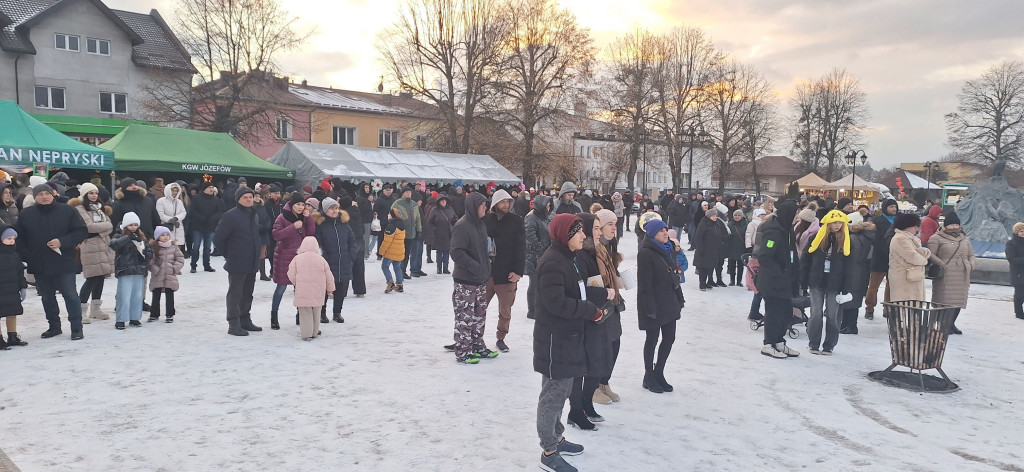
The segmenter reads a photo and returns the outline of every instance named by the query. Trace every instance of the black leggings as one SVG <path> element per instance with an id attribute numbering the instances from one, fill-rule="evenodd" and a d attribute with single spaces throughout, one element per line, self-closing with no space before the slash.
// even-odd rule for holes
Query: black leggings
<path id="1" fill-rule="evenodd" d="M 728 273 L 730 276 L 734 276 L 739 280 L 737 281 L 742 281 L 744 267 L 740 258 L 728 258 Z"/>
<path id="2" fill-rule="evenodd" d="M 80 303 L 85 304 L 89 302 L 90 296 L 94 300 L 101 300 L 105 282 L 105 276 L 96 276 L 87 278 L 83 284 L 79 293 Z"/>
<path id="3" fill-rule="evenodd" d="M 598 416 L 594 410 L 593 397 L 595 392 L 599 386 L 599 379 L 592 376 L 587 376 L 583 377 L 578 377 L 574 378 L 572 388 L 569 399 L 570 403 L 570 414 L 574 413 L 578 414 L 583 413 L 589 416 Z"/>
<path id="4" fill-rule="evenodd" d="M 656 367 L 660 370 L 664 369 L 664 366 L 671 351 L 676 335 L 676 320 L 658 327 L 646 330 L 647 335 L 644 347 L 644 355 L 645 367 L 647 371 L 654 371 Z M 657 364 L 654 363 L 654 357 L 656 346 L 658 354 Z M 661 342 L 660 347 L 658 347 L 659 331 L 661 338 Z"/>

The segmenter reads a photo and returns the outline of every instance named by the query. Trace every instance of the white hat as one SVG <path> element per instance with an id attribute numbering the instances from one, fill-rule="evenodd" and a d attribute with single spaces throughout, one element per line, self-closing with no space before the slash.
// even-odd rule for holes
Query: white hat
<path id="1" fill-rule="evenodd" d="M 98 187 L 90 182 L 86 182 L 81 185 L 79 189 L 80 194 L 83 198 L 87 194 L 92 191 L 98 191 Z"/>
<path id="2" fill-rule="evenodd" d="M 503 189 L 499 189 L 493 194 L 492 198 L 491 209 L 492 209 L 500 202 L 504 200 L 511 200 L 512 198 L 508 192 Z"/>
<path id="3" fill-rule="evenodd" d="M 29 188 L 33 188 L 41 184 L 45 184 L 47 181 L 47 179 L 43 177 L 34 175 L 29 178 Z"/>
<path id="4" fill-rule="evenodd" d="M 766 210 L 765 210 L 761 208 L 758 208 L 753 211 L 753 216 L 756 217 L 762 216 L 767 214 Z"/>
<path id="5" fill-rule="evenodd" d="M 121 222 L 120 229 L 123 230 L 128 226 L 132 224 L 139 224 L 141 223 L 140 219 L 137 214 L 133 212 L 129 212 L 124 215 Z"/>

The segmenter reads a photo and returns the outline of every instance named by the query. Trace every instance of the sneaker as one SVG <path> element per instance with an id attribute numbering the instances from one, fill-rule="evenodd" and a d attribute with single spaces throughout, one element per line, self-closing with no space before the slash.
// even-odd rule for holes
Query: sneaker
<path id="1" fill-rule="evenodd" d="M 831 356 L 833 353 L 831 349 L 824 349 L 821 351 L 821 355 L 827 356 Z"/>
<path id="2" fill-rule="evenodd" d="M 138 320 L 130 320 L 129 322 L 129 326 L 136 327 L 141 327 L 142 325 L 140 321 Z"/>
<path id="3" fill-rule="evenodd" d="M 168 317 L 165 319 L 165 323 L 173 323 L 173 319 L 172 317 Z"/>
<path id="4" fill-rule="evenodd" d="M 799 352 L 789 348 L 784 342 L 776 344 L 776 349 L 784 354 L 788 357 L 797 357 L 801 354 Z M 778 346 L 781 345 L 781 347 Z"/>
<path id="5" fill-rule="evenodd" d="M 365 298 L 365 294 L 355 294 L 356 298 Z"/>
<path id="6" fill-rule="evenodd" d="M 150 316 L 147 320 L 147 322 L 151 322 L 158 321 L 159 317 L 154 316 Z"/>
<path id="7" fill-rule="evenodd" d="M 197 271 L 196 267 L 192 267 L 190 270 L 190 273 L 197 273 Z"/>
<path id="8" fill-rule="evenodd" d="M 483 358 L 490 359 L 496 358 L 499 354 L 498 352 L 489 350 L 485 348 L 483 350 L 470 354 L 471 357 L 475 357 L 483 359 Z"/>
<path id="9" fill-rule="evenodd" d="M 403 273 L 403 279 L 406 280 L 411 279 L 412 277 L 411 275 L 407 273 Z"/>
<path id="10" fill-rule="evenodd" d="M 80 340 L 84 338 L 83 332 L 81 331 L 73 331 L 71 335 L 71 340 Z"/>
<path id="11" fill-rule="evenodd" d="M 421 270 L 420 270 L 418 271 L 413 272 L 413 274 L 420 277 L 425 277 L 429 275 Z"/>
<path id="12" fill-rule="evenodd" d="M 864 316 L 865 319 L 868 320 L 873 320 L 874 318 L 874 316 L 873 312 L 866 312 Z"/>
<path id="13" fill-rule="evenodd" d="M 58 328 L 59 329 L 49 329 L 43 333 L 41 334 L 41 338 L 45 339 L 54 337 L 62 334 L 62 330 Z"/>
<path id="14" fill-rule="evenodd" d="M 842 334 L 851 334 L 856 335 L 860 332 L 856 326 L 849 326 L 841 329 L 840 332 Z"/>
<path id="15" fill-rule="evenodd" d="M 216 272 L 216 270 L 214 268 L 210 267 L 205 267 L 204 270 L 206 272 Z"/>
<path id="16" fill-rule="evenodd" d="M 549 455 L 542 453 L 540 466 L 542 470 L 553 472 L 578 472 L 578 469 L 569 464 L 564 460 L 559 452 L 555 452 L 554 454 Z"/>
<path id="17" fill-rule="evenodd" d="M 478 364 L 481 360 L 477 357 L 471 357 L 473 356 L 462 359 L 457 359 L 457 362 L 464 364 L 471 364 L 469 365 Z"/>
<path id="18" fill-rule="evenodd" d="M 509 352 L 509 349 L 506 343 L 502 340 L 498 340 L 496 343 L 496 347 L 500 352 L 505 353 Z"/>
<path id="19" fill-rule="evenodd" d="M 123 322 L 116 322 L 115 324 L 115 328 L 119 330 L 124 330 L 125 328 L 125 323 Z"/>
<path id="20" fill-rule="evenodd" d="M 573 443 L 567 440 L 563 438 L 557 445 L 557 452 L 562 455 L 569 456 L 574 456 L 582 454 L 585 448 L 581 445 Z"/>
<path id="21" fill-rule="evenodd" d="M 788 357 L 785 353 L 777 350 L 773 344 L 764 344 L 760 354 L 767 356 L 779 359 L 786 358 Z"/>
<path id="22" fill-rule="evenodd" d="M 821 354 L 821 350 L 820 352 L 819 348 L 813 347 L 809 347 L 809 352 L 812 354 L 817 355 Z"/>
<path id="23" fill-rule="evenodd" d="M 444 345 L 443 347 L 445 351 L 450 352 L 454 352 L 455 350 L 455 344 L 451 344 L 447 345 Z"/>

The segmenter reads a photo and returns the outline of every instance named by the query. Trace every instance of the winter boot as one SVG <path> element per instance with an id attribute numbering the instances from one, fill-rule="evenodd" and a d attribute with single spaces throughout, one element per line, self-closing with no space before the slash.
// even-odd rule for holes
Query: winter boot
<path id="1" fill-rule="evenodd" d="M 953 320 L 951 324 L 950 331 L 949 329 L 950 334 L 962 335 L 963 334 L 961 330 L 956 327 L 955 323 L 960 313 L 960 309 L 957 309 L 956 313 L 954 315 Z"/>
<path id="2" fill-rule="evenodd" d="M 90 305 L 87 303 L 82 303 L 81 312 L 81 320 L 82 324 L 91 324 L 90 315 L 89 311 Z"/>
<path id="3" fill-rule="evenodd" d="M 295 324 L 296 326 L 300 326 L 300 315 L 297 311 L 295 317 Z"/>
<path id="4" fill-rule="evenodd" d="M 594 393 L 593 398 L 593 402 L 599 404 L 606 405 L 612 403 L 612 401 L 604 392 L 602 388 L 598 388 Z"/>
<path id="5" fill-rule="evenodd" d="M 274 330 L 279 330 L 280 328 L 278 317 L 278 313 L 276 311 L 272 311 L 271 314 L 271 329 Z"/>
<path id="6" fill-rule="evenodd" d="M 329 324 L 330 320 L 324 311 L 322 311 L 320 318 L 321 325 L 322 324 Z"/>
<path id="7" fill-rule="evenodd" d="M 7 343 L 3 340 L 2 336 L 0 336 L 0 350 L 10 350 L 10 348 Z"/>
<path id="8" fill-rule="evenodd" d="M 665 379 L 664 374 L 664 365 L 656 365 L 654 371 L 656 380 L 660 383 L 664 392 L 673 392 L 673 386 L 668 383 Z"/>
<path id="9" fill-rule="evenodd" d="M 573 426 L 585 431 L 597 431 L 598 427 L 588 419 L 586 414 L 581 411 L 571 411 L 568 415 L 568 425 Z"/>
<path id="10" fill-rule="evenodd" d="M 612 402 L 619 402 L 621 399 L 619 395 L 610 389 L 610 387 L 607 383 L 599 386 L 599 390 L 603 392 Z"/>
<path id="11" fill-rule="evenodd" d="M 93 299 L 90 303 L 91 310 L 90 314 L 90 318 L 98 320 L 109 320 L 109 315 L 102 310 L 102 300 L 98 299 Z"/>
<path id="12" fill-rule="evenodd" d="M 9 332 L 8 335 L 7 344 L 13 346 L 26 346 L 29 344 L 22 340 L 19 335 L 15 332 Z"/>
<path id="13" fill-rule="evenodd" d="M 436 273 L 439 275 L 441 275 L 443 270 L 442 264 L 439 263 L 436 268 Z"/>
<path id="14" fill-rule="evenodd" d="M 240 318 L 240 327 L 247 331 L 252 331 L 257 332 L 262 331 L 262 328 L 253 324 L 250 315 L 246 315 L 241 317 Z"/>
<path id="15" fill-rule="evenodd" d="M 395 284 L 392 282 L 387 282 L 387 286 L 385 290 L 385 293 L 388 294 L 392 292 L 395 288 Z"/>
<path id="16" fill-rule="evenodd" d="M 647 371 L 644 377 L 642 387 L 654 393 L 663 393 L 664 391 L 663 387 L 657 379 L 654 371 Z"/>
<path id="17" fill-rule="evenodd" d="M 265 261 L 260 261 L 260 280 L 263 281 L 268 281 L 272 280 L 271 278 L 266 275 Z"/>
<path id="18" fill-rule="evenodd" d="M 333 316 L 333 321 L 337 323 L 344 323 L 344 318 L 339 314 L 341 313 L 335 313 Z"/>
<path id="19" fill-rule="evenodd" d="M 233 320 L 229 320 L 229 327 L 228 334 L 235 336 L 248 336 L 249 332 L 241 328 L 239 320 L 235 319 Z"/>
<path id="20" fill-rule="evenodd" d="M 396 284 L 395 287 L 395 291 L 396 291 L 403 294 L 404 290 L 403 284 Z"/>

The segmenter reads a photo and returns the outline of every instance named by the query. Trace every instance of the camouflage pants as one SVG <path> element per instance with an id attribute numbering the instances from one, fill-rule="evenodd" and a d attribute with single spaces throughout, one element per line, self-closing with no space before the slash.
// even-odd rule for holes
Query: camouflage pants
<path id="1" fill-rule="evenodd" d="M 487 301 L 486 296 L 486 285 L 477 286 L 454 283 L 454 289 L 452 297 L 455 317 L 454 339 L 456 356 L 459 361 L 468 358 L 471 353 L 482 351 L 486 348 L 483 338 L 486 316 Z"/>

